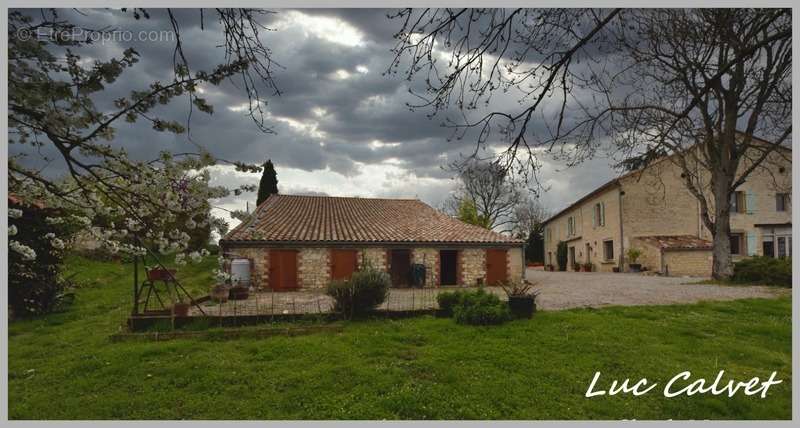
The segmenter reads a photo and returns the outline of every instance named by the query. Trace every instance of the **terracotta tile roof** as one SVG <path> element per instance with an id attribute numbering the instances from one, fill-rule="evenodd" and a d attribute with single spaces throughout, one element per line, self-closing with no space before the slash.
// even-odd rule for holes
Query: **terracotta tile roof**
<path id="1" fill-rule="evenodd" d="M 712 242 L 692 235 L 680 235 L 672 236 L 657 235 L 653 236 L 644 236 L 635 238 L 643 241 L 665 250 L 684 250 L 688 249 L 695 250 L 711 250 L 713 246 Z"/>
<path id="2" fill-rule="evenodd" d="M 241 241 L 286 242 L 306 242 L 310 243 L 333 242 L 415 243 L 497 243 L 520 245 L 523 241 L 454 219 L 418 200 L 402 199 L 380 199 L 345 197 L 272 195 L 257 208 L 252 217 L 235 228 L 223 238 L 222 242 Z"/>

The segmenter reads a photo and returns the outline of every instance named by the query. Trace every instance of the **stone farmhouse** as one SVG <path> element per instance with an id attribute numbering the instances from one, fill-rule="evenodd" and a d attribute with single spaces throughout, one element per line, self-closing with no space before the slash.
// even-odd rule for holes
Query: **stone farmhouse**
<path id="1" fill-rule="evenodd" d="M 246 258 L 250 260 L 251 280 L 256 287 L 277 290 L 317 289 L 325 287 L 331 280 L 348 278 L 366 262 L 390 274 L 393 286 L 409 286 L 412 263 L 425 265 L 425 286 L 432 287 L 451 285 L 471 286 L 521 280 L 523 276 L 523 241 L 459 221 L 415 199 L 379 199 L 343 197 L 272 195 L 258 207 L 250 217 L 219 241 L 226 258 Z"/>
<path id="2" fill-rule="evenodd" d="M 629 261 L 625 261 L 627 249 L 636 248 L 643 254 L 637 261 L 644 269 L 667 275 L 681 276 L 685 275 L 709 277 L 712 269 L 712 236 L 701 220 L 699 201 L 686 188 L 681 168 L 675 163 L 672 155 L 655 161 L 645 168 L 631 172 L 609 181 L 546 220 L 544 232 L 545 263 L 557 266 L 557 247 L 560 240 L 567 243 L 567 270 L 574 270 L 576 264 L 591 264 L 592 271 L 627 271 Z M 782 148 L 772 152 L 767 160 L 748 177 L 732 196 L 731 232 L 730 239 L 734 261 L 756 255 L 779 257 L 791 256 L 791 150 Z M 744 160 L 741 169 L 750 165 Z"/>

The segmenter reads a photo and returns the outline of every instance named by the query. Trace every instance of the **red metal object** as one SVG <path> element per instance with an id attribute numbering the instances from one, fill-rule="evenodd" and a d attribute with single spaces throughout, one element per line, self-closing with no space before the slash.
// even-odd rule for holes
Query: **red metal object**
<path id="1" fill-rule="evenodd" d="M 168 269 L 156 268 L 158 269 L 147 270 L 147 277 L 149 281 L 170 281 L 174 280 L 174 276 L 176 273 L 176 269 Z"/>

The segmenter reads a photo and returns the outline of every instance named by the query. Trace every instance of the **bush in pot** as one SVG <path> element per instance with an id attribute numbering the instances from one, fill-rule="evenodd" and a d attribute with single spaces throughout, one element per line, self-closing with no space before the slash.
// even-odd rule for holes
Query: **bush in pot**
<path id="1" fill-rule="evenodd" d="M 533 288 L 535 284 L 524 282 L 516 282 L 500 286 L 508 296 L 508 306 L 512 315 L 516 318 L 531 318 L 536 309 L 536 298 L 541 292 Z"/>
<path id="2" fill-rule="evenodd" d="M 383 303 L 387 297 L 391 281 L 387 273 L 375 268 L 367 262 L 359 271 L 354 272 L 349 281 L 333 281 L 327 285 L 326 293 L 334 299 L 334 310 L 340 312 L 349 317 L 366 313 Z"/>
<path id="3" fill-rule="evenodd" d="M 642 254 L 642 251 L 636 248 L 631 247 L 626 254 L 629 261 L 629 265 L 630 271 L 635 272 L 641 272 L 641 264 L 637 263 L 637 261 Z"/>

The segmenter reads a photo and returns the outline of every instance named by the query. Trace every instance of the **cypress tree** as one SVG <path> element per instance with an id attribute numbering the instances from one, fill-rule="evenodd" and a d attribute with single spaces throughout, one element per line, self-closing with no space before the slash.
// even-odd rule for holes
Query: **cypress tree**
<path id="1" fill-rule="evenodd" d="M 257 200 L 257 205 L 259 205 L 269 197 L 269 195 L 278 194 L 278 190 L 277 183 L 278 185 L 277 175 L 271 160 L 267 160 L 263 165 L 262 176 L 259 185 Z"/>

